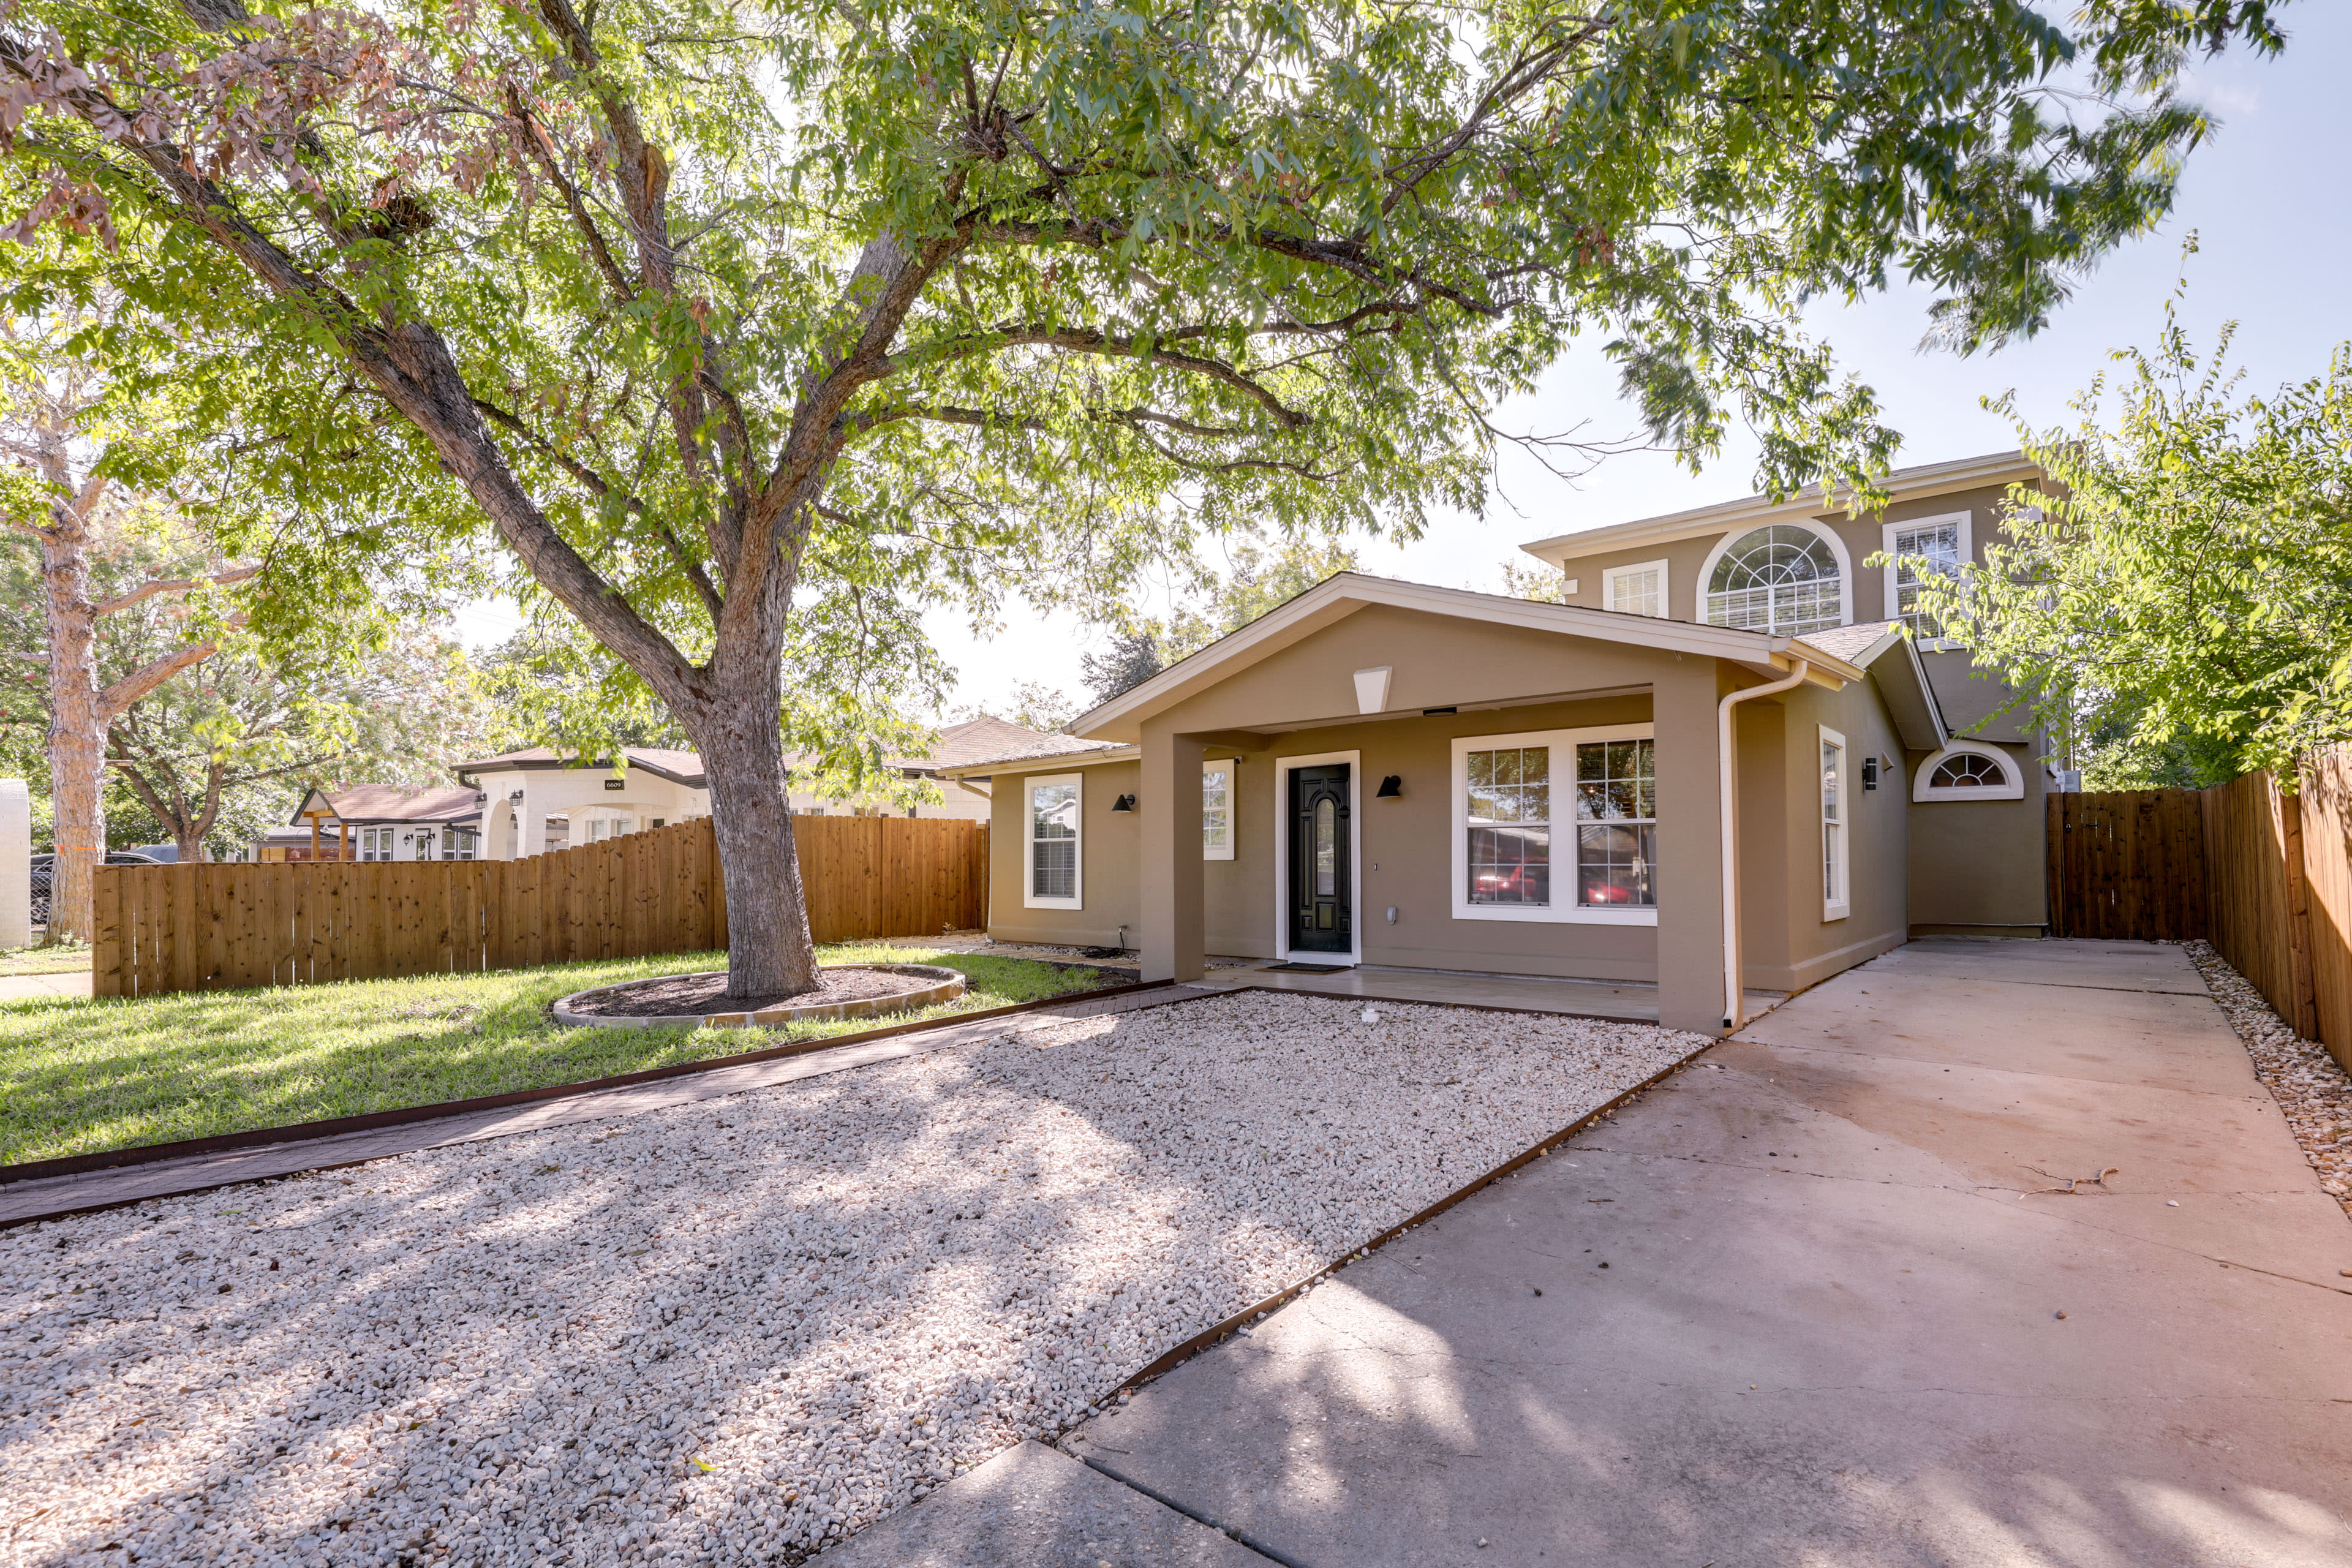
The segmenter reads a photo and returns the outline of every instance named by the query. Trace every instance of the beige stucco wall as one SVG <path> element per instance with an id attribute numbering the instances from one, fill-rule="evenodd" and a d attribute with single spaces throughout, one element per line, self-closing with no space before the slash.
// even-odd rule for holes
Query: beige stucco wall
<path id="1" fill-rule="evenodd" d="M 1136 939 L 1138 904 L 1135 815 L 1111 812 L 1118 795 L 1138 791 L 1140 765 L 1132 760 L 1082 768 L 1062 764 L 1032 775 L 996 773 L 992 784 L 990 932 L 999 941 L 1090 946 L 1115 943 L 1123 922 L 1130 943 Z M 1034 909 L 1024 907 L 1027 785 L 1033 777 L 1081 774 L 1081 909 Z"/>
<path id="2" fill-rule="evenodd" d="M 2045 865 L 2047 775 L 2032 745 L 2000 747 L 2024 775 L 2024 797 L 2015 801 L 1927 801 L 1911 805 L 1909 922 L 1912 933 L 2037 935 L 2047 921 Z M 1909 800 L 1913 778 L 1928 753 L 1907 754 L 1903 798 Z"/>

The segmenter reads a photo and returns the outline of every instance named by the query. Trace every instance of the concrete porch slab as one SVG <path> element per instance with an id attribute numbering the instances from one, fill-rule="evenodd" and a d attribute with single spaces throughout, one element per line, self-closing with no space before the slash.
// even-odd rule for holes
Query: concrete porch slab
<path id="1" fill-rule="evenodd" d="M 1655 984 L 1512 974 L 1489 974 L 1363 965 L 1323 973 L 1287 972 L 1271 967 L 1273 960 L 1213 968 L 1192 985 L 1226 989 L 1250 985 L 1369 999 L 1514 1008 L 1654 1024 L 1659 1016 Z M 1765 1013 L 1786 998 L 1781 992 L 1750 991 L 1748 995 L 1750 1016 Z"/>

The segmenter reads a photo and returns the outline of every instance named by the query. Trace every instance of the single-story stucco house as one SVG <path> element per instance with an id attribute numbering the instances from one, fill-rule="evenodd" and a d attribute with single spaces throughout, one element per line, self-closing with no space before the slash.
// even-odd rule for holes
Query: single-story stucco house
<path id="1" fill-rule="evenodd" d="M 1906 626 L 1902 583 L 1857 564 L 1883 547 L 1942 562 L 1982 553 L 2011 482 L 2035 483 L 2039 470 L 2014 455 L 1897 472 L 1885 516 L 1849 520 L 1816 494 L 1780 503 L 1764 498 L 1541 541 L 1526 548 L 1570 578 L 1565 605 L 1341 574 L 1080 717 L 1071 731 L 1110 749 L 978 761 L 943 773 L 992 783 L 991 934 L 1006 941 L 1103 945 L 1137 934 L 1146 979 L 1199 977 L 1205 954 L 1655 984 L 1662 1023 L 1712 1033 L 1737 1025 L 1746 988 L 1792 992 L 1929 931 L 2025 935 L 2043 929 L 2043 768 L 2032 738 L 2004 721 L 1963 731 L 2008 700 L 1995 683 L 1970 679 L 1967 657 Z"/>

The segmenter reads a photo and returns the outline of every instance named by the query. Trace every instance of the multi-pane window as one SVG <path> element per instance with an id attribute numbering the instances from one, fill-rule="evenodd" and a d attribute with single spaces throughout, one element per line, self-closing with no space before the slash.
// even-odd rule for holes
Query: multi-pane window
<path id="1" fill-rule="evenodd" d="M 1824 919 L 1835 919 L 1847 913 L 1850 868 L 1848 862 L 1844 742 L 1842 734 L 1823 729 L 1821 740 L 1821 805 Z"/>
<path id="2" fill-rule="evenodd" d="M 1668 613 L 1666 602 L 1666 563 L 1655 562 L 1608 570 L 1603 574 L 1606 605 L 1612 612 L 1664 618 Z"/>
<path id="3" fill-rule="evenodd" d="M 1918 608 L 1920 583 L 1932 578 L 1958 579 L 1965 553 L 1961 518 L 1956 516 L 1886 525 L 1886 552 L 1891 559 L 1892 613 L 1908 626 L 1916 639 L 1935 642 L 1945 635 L 1934 616 Z"/>
<path id="4" fill-rule="evenodd" d="M 1948 757 L 1936 766 L 1930 776 L 1929 786 L 1933 788 L 1997 788 L 2007 784 L 2007 774 L 1996 761 L 1980 753 L 1960 752 Z"/>
<path id="5" fill-rule="evenodd" d="M 1232 762 L 1221 761 L 1204 764 L 1202 775 L 1203 859 L 1232 860 L 1234 857 L 1233 785 Z"/>
<path id="6" fill-rule="evenodd" d="M 1583 742 L 1577 745 L 1577 901 L 1581 908 L 1654 907 L 1655 812 L 1654 742 L 1647 738 Z"/>
<path id="7" fill-rule="evenodd" d="M 394 859 L 394 829 L 388 827 L 362 827 L 360 831 L 361 858 L 365 861 L 390 860 Z"/>
<path id="8" fill-rule="evenodd" d="M 441 858 L 446 860 L 472 860 L 478 857 L 478 830 L 465 826 L 452 826 L 442 830 L 441 847 Z"/>
<path id="9" fill-rule="evenodd" d="M 1075 904 L 1078 898 L 1080 811 L 1080 785 L 1075 778 L 1031 783 L 1028 792 L 1029 900 L 1034 903 Z"/>
<path id="10" fill-rule="evenodd" d="M 1472 904 L 1546 906 L 1550 902 L 1550 748 L 1544 745 L 1469 752 L 1466 761 L 1467 899 Z"/>
<path id="11" fill-rule="evenodd" d="M 1734 542 L 1717 561 L 1707 583 L 1706 618 L 1712 625 L 1790 636 L 1837 626 L 1843 622 L 1843 577 L 1838 557 L 1827 539 L 1809 527 L 1794 524 L 1774 524 L 1754 530 Z"/>
<path id="12" fill-rule="evenodd" d="M 591 843 L 627 835 L 634 830 L 634 815 L 614 815 L 591 818 L 584 825 L 585 841 Z"/>

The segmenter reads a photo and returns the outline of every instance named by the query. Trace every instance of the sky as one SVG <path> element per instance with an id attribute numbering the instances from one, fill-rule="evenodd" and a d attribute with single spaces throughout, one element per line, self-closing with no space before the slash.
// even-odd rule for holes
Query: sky
<path id="1" fill-rule="evenodd" d="M 2345 200 L 2352 159 L 2352 100 L 2341 74 L 2352 56 L 2352 5 L 2309 0 L 2282 13 L 2292 37 L 2284 55 L 2267 62 L 2232 54 L 2197 71 L 2189 93 L 2220 119 L 2220 131 L 2190 154 L 2173 215 L 2157 230 L 2107 258 L 2036 339 L 1969 360 L 1919 347 L 1929 296 L 1905 288 L 1852 307 L 1827 304 L 1811 312 L 1808 328 L 1877 393 L 1887 422 L 1906 437 L 1896 462 L 1907 466 L 2014 448 L 2015 431 L 1980 400 L 2013 390 L 2021 414 L 2037 427 L 2074 423 L 2068 402 L 2107 366 L 2113 348 L 2152 343 L 2183 268 L 2182 241 L 2197 233 L 2180 317 L 2195 345 L 2209 353 L 2225 321 L 2238 322 L 2234 356 L 2256 390 L 2319 374 L 2333 346 L 2352 337 L 2352 204 Z M 1754 445 L 1737 432 L 1721 457 L 1695 476 L 1664 453 L 1614 456 L 1572 484 L 1507 453 L 1486 515 L 1438 517 L 1418 542 L 1356 541 L 1365 571 L 1449 586 L 1500 587 L 1502 563 L 1526 541 L 1739 498 L 1754 491 Z M 993 636 L 978 638 L 959 615 L 935 614 L 928 628 L 959 681 L 947 707 L 1009 710 L 1016 683 L 1043 681 L 1087 707 L 1076 654 L 1106 645 L 1108 635 L 1067 616 L 1045 616 L 1012 605 Z M 1580 424 L 1595 437 L 1631 434 L 1636 421 L 1616 395 L 1614 374 L 1595 351 L 1560 363 L 1534 395 L 1505 405 L 1495 417 L 1505 429 L 1552 431 Z M 497 641 L 515 625 L 510 607 L 481 604 L 461 617 L 467 642 Z"/>

